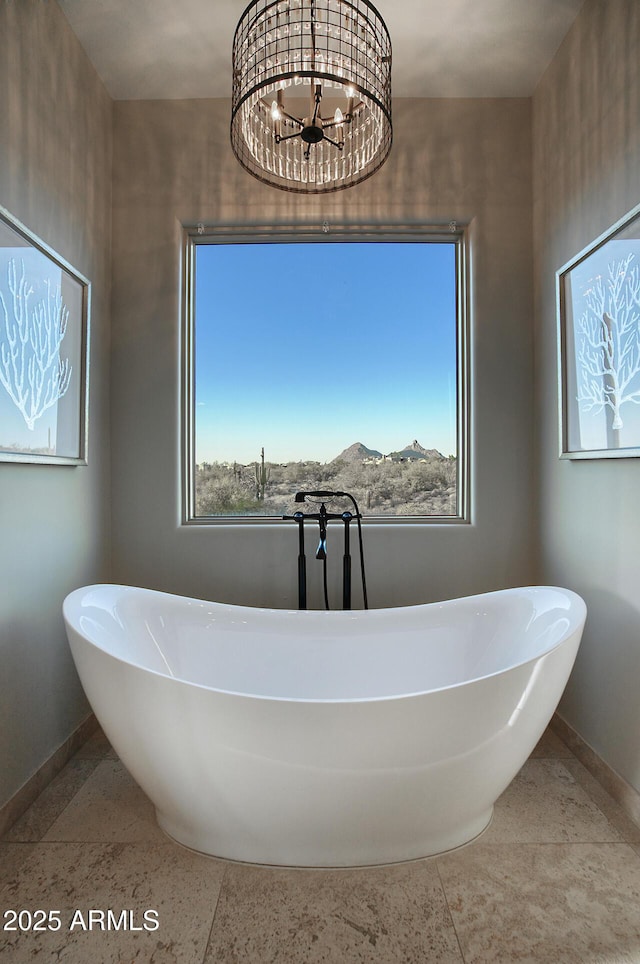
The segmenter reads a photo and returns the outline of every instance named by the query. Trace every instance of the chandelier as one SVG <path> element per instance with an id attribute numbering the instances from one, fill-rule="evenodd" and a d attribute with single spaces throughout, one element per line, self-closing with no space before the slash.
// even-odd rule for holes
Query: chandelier
<path id="1" fill-rule="evenodd" d="M 250 174 L 277 188 L 300 193 L 323 193 L 351 187 L 373 174 L 387 158 L 392 142 L 391 111 L 391 45 L 388 31 L 379 13 L 368 0 L 253 0 L 246 8 L 236 28 L 233 45 L 233 80 L 231 144 L 238 161 Z"/>

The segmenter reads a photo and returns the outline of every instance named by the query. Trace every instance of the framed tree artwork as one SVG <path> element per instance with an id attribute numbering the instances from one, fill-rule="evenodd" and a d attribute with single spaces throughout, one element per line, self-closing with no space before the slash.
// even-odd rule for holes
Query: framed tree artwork
<path id="1" fill-rule="evenodd" d="M 640 205 L 558 271 L 556 276 L 559 332 L 560 457 L 573 459 L 640 456 Z"/>
<path id="2" fill-rule="evenodd" d="M 77 465 L 86 464 L 87 452 L 88 359 L 90 283 L 2 208 L 0 209 L 0 461 Z"/>

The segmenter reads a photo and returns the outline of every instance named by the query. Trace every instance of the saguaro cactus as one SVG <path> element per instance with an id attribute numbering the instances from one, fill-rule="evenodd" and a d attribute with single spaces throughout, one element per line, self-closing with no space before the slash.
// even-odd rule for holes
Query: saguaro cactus
<path id="1" fill-rule="evenodd" d="M 265 496 L 265 490 L 271 475 L 271 469 L 265 466 L 264 447 L 261 448 L 261 459 L 260 464 L 255 463 L 256 497 L 257 501 L 263 501 Z"/>

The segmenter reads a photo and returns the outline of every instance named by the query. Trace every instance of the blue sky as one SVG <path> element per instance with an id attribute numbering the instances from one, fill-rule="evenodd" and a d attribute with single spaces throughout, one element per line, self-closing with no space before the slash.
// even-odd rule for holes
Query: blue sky
<path id="1" fill-rule="evenodd" d="M 201 244 L 196 247 L 196 461 L 255 462 L 264 446 L 266 461 L 331 460 L 355 441 L 387 454 L 414 439 L 447 455 L 456 453 L 455 244 L 439 243 L 324 243 Z"/>

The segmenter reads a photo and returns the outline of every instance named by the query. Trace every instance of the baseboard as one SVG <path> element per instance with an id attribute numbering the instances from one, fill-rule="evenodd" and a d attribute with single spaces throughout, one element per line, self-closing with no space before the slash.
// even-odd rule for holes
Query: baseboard
<path id="1" fill-rule="evenodd" d="M 561 717 L 556 713 L 551 720 L 550 727 L 572 752 L 575 756 L 609 794 L 621 807 L 630 819 L 640 826 L 640 793 L 604 761 L 592 747 L 587 744 L 571 726 Z"/>
<path id="2" fill-rule="evenodd" d="M 64 767 L 69 760 L 97 729 L 98 723 L 93 713 L 82 722 L 71 735 L 39 768 L 33 775 L 0 809 L 0 839 L 7 831 L 31 805 L 43 790 Z"/>

